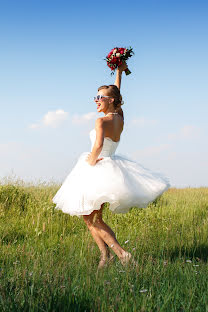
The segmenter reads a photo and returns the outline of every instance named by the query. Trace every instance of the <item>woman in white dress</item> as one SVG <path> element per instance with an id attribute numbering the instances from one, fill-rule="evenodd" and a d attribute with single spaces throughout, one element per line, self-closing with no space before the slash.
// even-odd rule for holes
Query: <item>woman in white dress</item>
<path id="1" fill-rule="evenodd" d="M 123 249 L 118 242 L 112 229 L 103 221 L 102 216 L 103 207 L 105 202 L 109 202 L 109 209 L 115 213 L 126 213 L 133 207 L 144 208 L 151 202 L 169 188 L 170 185 L 167 179 L 159 173 L 152 172 L 133 160 L 123 155 L 115 154 L 116 149 L 119 143 L 124 124 L 123 111 L 121 107 L 122 103 L 122 99 L 120 91 L 122 73 L 127 67 L 125 62 L 117 68 L 115 84 L 98 88 L 97 96 L 94 99 L 97 106 L 97 112 L 103 112 L 105 116 L 98 118 L 95 123 L 95 128 L 91 130 L 90 134 L 91 144 L 91 152 L 83 152 L 80 156 L 75 166 L 65 180 L 53 199 L 57 209 L 61 209 L 65 213 L 72 215 L 82 216 L 96 243 L 101 253 L 101 256 L 98 268 L 102 267 L 114 257 L 109 251 L 109 247 L 113 250 L 120 260 L 123 265 L 132 260 L 131 254 Z"/>

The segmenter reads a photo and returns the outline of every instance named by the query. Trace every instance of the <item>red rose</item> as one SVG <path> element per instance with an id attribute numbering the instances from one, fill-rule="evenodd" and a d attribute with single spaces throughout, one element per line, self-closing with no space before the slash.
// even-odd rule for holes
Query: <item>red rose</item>
<path id="1" fill-rule="evenodd" d="M 119 53 L 124 54 L 124 48 L 119 48 Z"/>
<path id="2" fill-rule="evenodd" d="M 107 57 L 109 58 L 112 54 L 112 51 L 110 51 Z"/>
<path id="3" fill-rule="evenodd" d="M 115 57 L 113 57 L 111 61 L 112 65 L 113 64 L 117 62 L 117 58 Z"/>
<path id="4" fill-rule="evenodd" d="M 131 53 L 129 56 L 129 49 L 125 48 L 122 48 L 114 47 L 108 54 L 106 58 L 107 64 L 111 71 L 115 71 L 115 69 L 123 64 L 123 61 L 121 60 L 125 59 L 126 60 L 132 56 Z M 134 54 L 133 51 L 132 54 Z"/>

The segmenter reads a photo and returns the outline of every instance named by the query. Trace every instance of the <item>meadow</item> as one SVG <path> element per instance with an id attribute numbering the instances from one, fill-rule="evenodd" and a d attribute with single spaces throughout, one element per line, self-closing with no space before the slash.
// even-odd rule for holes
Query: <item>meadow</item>
<path id="1" fill-rule="evenodd" d="M 201 311 L 208 311 L 208 291 L 207 282 L 208 266 L 207 262 L 208 252 L 208 188 L 202 188 L 170 189 L 145 209 L 138 209 L 134 208 L 127 214 L 113 214 L 108 209 L 108 203 L 105 204 L 104 219 L 115 232 L 118 240 L 124 248 L 132 253 L 137 265 L 122 266 L 117 257 L 105 268 L 98 271 L 99 251 L 84 223 L 82 218 L 72 217 L 55 209 L 52 199 L 60 185 L 42 183 L 35 185 L 18 182 L 0 184 L 0 242 L 1 246 L 0 263 L 0 311 L 126 311 L 170 311 Z"/>

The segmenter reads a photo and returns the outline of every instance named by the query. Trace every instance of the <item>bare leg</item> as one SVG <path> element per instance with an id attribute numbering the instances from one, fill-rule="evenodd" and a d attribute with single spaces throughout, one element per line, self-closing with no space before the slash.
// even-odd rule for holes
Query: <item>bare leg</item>
<path id="1" fill-rule="evenodd" d="M 104 248 L 103 242 L 105 243 L 110 247 L 112 248 L 112 249 L 119 258 L 124 265 L 130 258 L 131 254 L 127 252 L 121 247 L 116 238 L 114 233 L 110 227 L 106 224 L 104 222 L 102 219 L 102 215 L 103 205 L 102 205 L 100 210 L 93 211 L 92 215 L 87 216 L 83 216 L 84 220 L 91 232 L 101 252 L 101 255 L 106 253 L 106 245 Z M 101 240 L 103 241 L 102 243 Z"/>
<path id="2" fill-rule="evenodd" d="M 96 213 L 96 218 L 94 224 L 98 232 L 98 233 L 109 247 L 112 248 L 112 249 L 119 258 L 120 259 L 122 259 L 126 253 L 126 251 L 121 247 L 116 238 L 115 234 L 109 226 L 103 221 L 102 216 L 102 210 L 99 210 L 97 214 Z"/>
<path id="3" fill-rule="evenodd" d="M 113 256 L 109 251 L 108 246 L 103 240 L 100 236 L 96 228 L 97 227 L 92 226 L 93 220 L 97 211 L 95 211 L 90 214 L 91 215 L 85 216 L 83 216 L 84 220 L 90 231 L 101 253 L 101 257 L 98 268 L 99 267 L 100 268 L 104 266 L 109 259 L 110 261 L 113 257 Z M 103 209 L 103 208 L 104 207 L 100 208 Z"/>

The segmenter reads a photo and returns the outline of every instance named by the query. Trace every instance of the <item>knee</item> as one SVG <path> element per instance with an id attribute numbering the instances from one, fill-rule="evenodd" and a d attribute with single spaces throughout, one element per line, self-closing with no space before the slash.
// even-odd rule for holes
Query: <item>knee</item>
<path id="1" fill-rule="evenodd" d="M 89 229 L 93 227 L 99 227 L 99 223 L 100 225 L 102 221 L 101 218 L 97 218 L 97 216 L 85 215 L 84 214 L 83 219 L 85 223 L 88 227 Z"/>
<path id="2" fill-rule="evenodd" d="M 93 217 L 90 215 L 83 215 L 83 219 L 85 223 L 89 228 L 93 226 Z"/>
<path id="3" fill-rule="evenodd" d="M 94 219 L 94 224 L 98 226 L 99 228 L 99 224 L 100 226 L 103 222 L 102 217 L 96 216 L 98 217 Z"/>
<path id="4" fill-rule="evenodd" d="M 94 211 L 89 215 L 83 215 L 84 222 L 85 222 L 88 227 L 97 226 L 98 226 L 103 223 L 102 216 L 102 209 L 98 211 Z"/>

